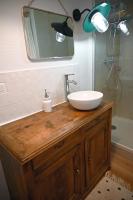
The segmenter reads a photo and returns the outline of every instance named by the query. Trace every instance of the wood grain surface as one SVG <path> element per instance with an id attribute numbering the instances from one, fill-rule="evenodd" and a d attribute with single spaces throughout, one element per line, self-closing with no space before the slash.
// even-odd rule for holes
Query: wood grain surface
<path id="1" fill-rule="evenodd" d="M 104 103 L 96 109 L 89 111 L 80 111 L 73 108 L 68 103 L 64 103 L 54 107 L 51 113 L 40 112 L 27 117 L 8 124 L 0 127 L 0 145 L 6 149 L 19 163 L 23 164 L 32 159 L 34 156 L 39 154 L 45 150 L 49 147 L 66 137 L 67 137 L 70 132 L 75 131 L 80 127 L 99 116 L 108 109 L 112 107 L 112 102 L 108 103 Z"/>

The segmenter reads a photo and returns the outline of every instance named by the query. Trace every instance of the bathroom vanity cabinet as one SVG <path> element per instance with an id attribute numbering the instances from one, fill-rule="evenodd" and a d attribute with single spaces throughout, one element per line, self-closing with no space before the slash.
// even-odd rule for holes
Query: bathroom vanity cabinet
<path id="1" fill-rule="evenodd" d="M 111 125 L 112 103 L 103 103 L 101 106 L 94 110 L 88 111 L 80 111 L 73 108 L 66 102 L 55 107 L 51 113 L 40 112 L 20 120 L 5 125 L 0 128 L 0 155 L 11 198 L 13 200 L 79 200 L 84 199 L 91 190 L 110 167 L 110 149 Z"/>

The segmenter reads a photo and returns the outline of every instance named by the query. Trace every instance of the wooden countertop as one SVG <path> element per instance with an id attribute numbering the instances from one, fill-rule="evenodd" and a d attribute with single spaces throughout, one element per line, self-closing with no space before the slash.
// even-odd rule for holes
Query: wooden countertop
<path id="1" fill-rule="evenodd" d="M 66 137 L 69 133 L 78 129 L 78 128 L 94 119 L 110 108 L 112 107 L 112 102 L 107 103 L 103 103 L 101 106 L 94 110 L 90 111 L 80 111 L 73 108 L 69 105 L 70 104 L 66 102 L 53 108 L 53 111 L 50 113 L 40 112 L 27 117 L 8 124 L 4 125 L 0 127 L 0 145 L 2 146 L 13 156 L 22 164 L 28 161 L 34 157 L 34 155 L 37 155 L 55 143 Z"/>

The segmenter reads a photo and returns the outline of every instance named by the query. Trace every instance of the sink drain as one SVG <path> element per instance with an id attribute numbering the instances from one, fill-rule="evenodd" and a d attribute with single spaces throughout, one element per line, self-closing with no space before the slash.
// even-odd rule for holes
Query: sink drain
<path id="1" fill-rule="evenodd" d="M 111 130 L 116 130 L 118 128 L 114 125 L 113 124 L 111 128 L 113 129 Z"/>

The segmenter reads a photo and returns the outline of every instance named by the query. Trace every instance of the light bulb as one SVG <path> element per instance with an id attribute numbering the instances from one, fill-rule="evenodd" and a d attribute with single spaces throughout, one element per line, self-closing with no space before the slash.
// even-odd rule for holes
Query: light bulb
<path id="1" fill-rule="evenodd" d="M 97 31 L 103 33 L 101 32 L 105 32 L 108 28 L 109 26 L 109 24 L 107 20 L 100 12 L 97 12 L 92 16 L 91 21 L 91 22 L 97 30 Z"/>
<path id="2" fill-rule="evenodd" d="M 130 34 L 126 25 L 126 21 L 121 21 L 118 25 L 117 27 L 125 34 L 128 35 Z"/>
<path id="3" fill-rule="evenodd" d="M 59 42 L 63 42 L 65 39 L 65 35 L 61 34 L 63 33 L 56 32 L 56 41 Z"/>

